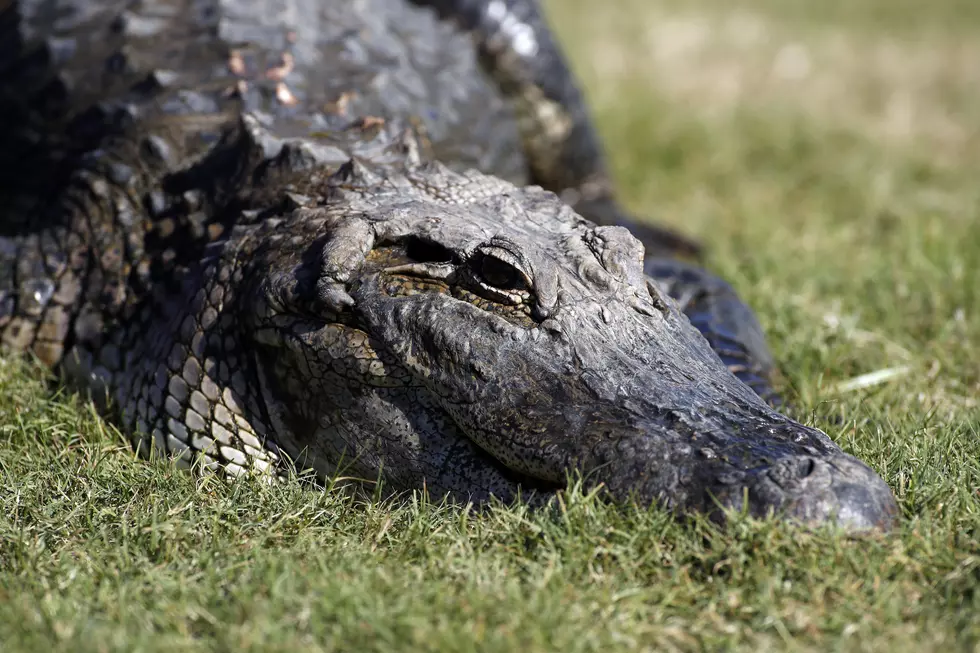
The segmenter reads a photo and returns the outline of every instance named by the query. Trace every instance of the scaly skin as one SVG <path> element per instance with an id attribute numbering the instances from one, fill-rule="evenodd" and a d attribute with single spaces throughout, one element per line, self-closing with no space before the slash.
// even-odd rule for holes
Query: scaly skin
<path id="1" fill-rule="evenodd" d="M 453 133 L 477 95 L 488 104 L 490 133 L 521 135 L 499 94 L 472 68 L 469 96 L 435 73 L 459 48 L 435 17 L 392 0 L 366 0 L 352 4 L 310 4 L 293 34 L 261 21 L 271 4 L 237 5 L 209 14 L 182 2 L 155 3 L 152 16 L 105 3 L 77 26 L 66 12 L 66 35 L 84 35 L 88 48 L 30 70 L 28 37 L 0 82 L 0 115 L 9 117 L 0 140 L 12 145 L 43 144 L 19 169 L 5 158 L 0 251 L 0 335 L 7 350 L 30 350 L 105 403 L 142 452 L 156 451 L 232 473 L 282 473 L 292 461 L 326 476 L 381 481 L 389 492 L 421 488 L 462 501 L 550 496 L 575 471 L 615 500 L 657 501 L 680 513 L 731 507 L 818 523 L 832 518 L 848 528 L 888 527 L 897 511 L 890 490 L 867 466 L 842 452 L 826 435 L 777 413 L 725 366 L 726 362 L 765 395 L 770 362 L 757 324 L 728 286 L 694 267 L 665 259 L 643 262 L 644 247 L 623 227 L 597 226 L 541 187 L 520 188 L 500 178 L 466 170 L 483 151 Z M 379 74 L 392 64 L 381 48 L 335 78 L 323 71 L 344 65 L 376 33 L 363 29 L 353 41 L 339 21 L 404 27 L 408 15 L 442 38 L 429 47 L 417 94 Z M 322 106 L 328 92 L 355 83 L 383 117 L 360 120 Z M 63 27 L 21 3 L 18 32 L 49 39 Z M 280 85 L 281 47 L 295 51 L 291 103 Z M 51 104 L 51 92 L 16 94 L 10 80 L 23 78 L 40 88 L 64 86 L 63 101 Z M 90 64 L 130 52 L 121 80 Z M 509 168 L 509 146 L 488 155 L 487 168 Z M 398 118 L 424 113 L 428 105 L 446 108 L 427 123 Z M 452 168 L 430 161 L 448 155 Z"/>
<path id="2" fill-rule="evenodd" d="M 599 224 L 625 226 L 644 243 L 648 256 L 698 255 L 701 246 L 686 237 L 630 216 L 617 202 L 601 145 L 588 114 L 586 104 L 569 70 L 561 49 L 549 30 L 536 0 L 411 0 L 414 4 L 433 7 L 443 17 L 454 21 L 472 34 L 485 68 L 497 83 L 514 110 L 530 172 L 529 181 L 555 191 L 581 215 Z"/>

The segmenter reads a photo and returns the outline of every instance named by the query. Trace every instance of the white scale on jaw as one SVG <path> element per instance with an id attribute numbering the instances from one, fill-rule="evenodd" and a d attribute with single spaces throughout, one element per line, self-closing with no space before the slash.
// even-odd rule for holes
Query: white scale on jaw
<path id="1" fill-rule="evenodd" d="M 530 58 L 535 56 L 538 51 L 538 44 L 531 26 L 523 22 L 509 11 L 504 0 L 494 0 L 488 4 L 486 11 L 487 17 L 498 24 L 500 33 L 509 41 L 512 49 L 522 57 Z"/>

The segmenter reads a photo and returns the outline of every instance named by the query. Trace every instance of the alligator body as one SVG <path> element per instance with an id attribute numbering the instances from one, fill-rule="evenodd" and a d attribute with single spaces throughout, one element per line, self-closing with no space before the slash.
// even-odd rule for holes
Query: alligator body
<path id="1" fill-rule="evenodd" d="M 693 245 L 672 233 L 636 224 L 617 206 L 580 95 L 531 0 L 174 0 L 148 3 L 25 0 L 8 6 L 0 20 L 0 331 L 5 349 L 30 352 L 105 403 L 142 452 L 154 451 L 231 473 L 279 474 L 295 463 L 328 478 L 340 474 L 395 491 L 421 488 L 462 501 L 550 496 L 575 471 L 615 500 L 658 501 L 680 513 L 729 507 L 860 528 L 890 525 L 897 507 L 888 488 L 869 467 L 842 452 L 824 433 L 790 420 L 767 403 L 772 365 L 757 322 L 730 287 L 694 266 L 643 252 L 691 251 Z"/>

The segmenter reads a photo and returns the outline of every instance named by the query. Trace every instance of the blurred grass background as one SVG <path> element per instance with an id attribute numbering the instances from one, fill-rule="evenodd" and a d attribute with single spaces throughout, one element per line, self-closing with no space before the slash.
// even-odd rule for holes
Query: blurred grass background
<path id="1" fill-rule="evenodd" d="M 818 426 L 879 471 L 898 495 L 904 520 L 894 535 L 859 539 L 746 520 L 720 531 L 704 523 L 680 525 L 657 509 L 613 508 L 571 492 L 554 515 L 503 507 L 475 517 L 423 501 L 360 504 L 336 494 L 191 477 L 162 464 L 135 460 L 124 440 L 77 397 L 51 394 L 28 364 L 0 361 L 0 498 L 0 649 L 97 651 L 254 650 L 368 651 L 813 650 L 977 650 L 980 639 L 980 250 L 980 4 L 967 0 L 737 0 L 551 0 L 545 3 L 594 109 L 623 195 L 632 209 L 705 240 L 709 267 L 730 279 L 761 316 L 800 418 Z M 856 389 L 854 381 L 884 370 L 889 380 Z"/>

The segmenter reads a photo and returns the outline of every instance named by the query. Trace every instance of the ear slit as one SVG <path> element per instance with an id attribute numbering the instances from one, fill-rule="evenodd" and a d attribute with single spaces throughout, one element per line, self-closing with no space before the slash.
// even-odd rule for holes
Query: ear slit
<path id="1" fill-rule="evenodd" d="M 457 261 L 456 255 L 448 248 L 436 242 L 415 236 L 410 236 L 402 241 L 405 251 L 406 257 L 418 263 L 449 263 Z"/>

